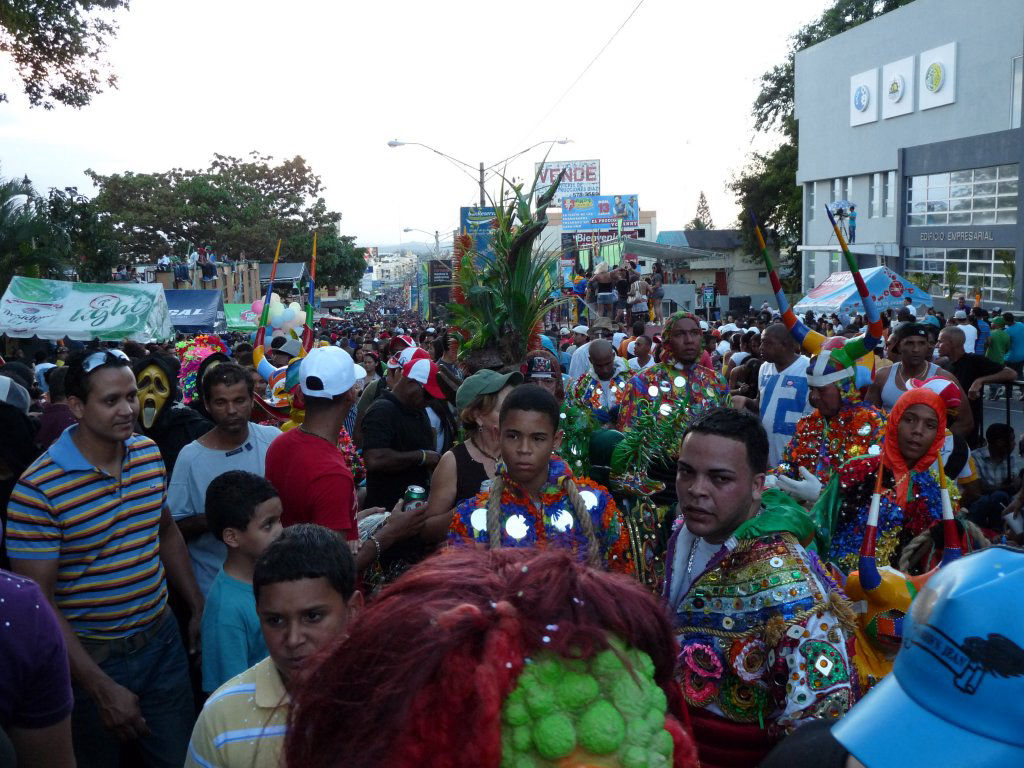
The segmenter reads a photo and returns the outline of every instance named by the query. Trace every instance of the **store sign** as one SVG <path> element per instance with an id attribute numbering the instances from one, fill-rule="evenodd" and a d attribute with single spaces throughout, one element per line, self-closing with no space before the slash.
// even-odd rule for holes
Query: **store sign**
<path id="1" fill-rule="evenodd" d="M 496 220 L 496 210 L 492 207 L 461 207 L 460 212 L 460 229 L 461 233 L 470 235 L 473 239 L 475 252 L 481 256 L 487 261 L 493 261 L 494 257 L 493 236 L 493 231 L 497 225 Z"/>
<path id="2" fill-rule="evenodd" d="M 919 108 L 925 110 L 954 103 L 956 86 L 956 43 L 950 43 L 921 53 L 918 58 Z"/>
<path id="3" fill-rule="evenodd" d="M 875 68 L 850 77 L 850 125 L 855 126 L 878 121 L 878 100 L 872 97 L 878 86 L 879 69 Z"/>
<path id="4" fill-rule="evenodd" d="M 637 195 L 596 196 L 586 196 L 562 199 L 561 229 L 566 232 L 618 230 L 620 225 L 623 230 L 637 227 L 639 219 L 639 208 Z"/>
<path id="5" fill-rule="evenodd" d="M 565 175 L 549 205 L 553 207 L 561 206 L 563 199 L 600 194 L 600 160 L 581 160 L 579 161 L 563 161 L 535 163 L 535 172 L 538 176 L 536 193 L 538 197 L 545 193 L 558 177 L 564 169 Z"/>

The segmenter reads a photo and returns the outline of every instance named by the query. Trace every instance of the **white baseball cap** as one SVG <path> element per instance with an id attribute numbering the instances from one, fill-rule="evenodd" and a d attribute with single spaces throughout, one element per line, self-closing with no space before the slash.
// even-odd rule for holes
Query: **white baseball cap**
<path id="1" fill-rule="evenodd" d="M 589 327 L 584 325 L 578 325 L 572 329 L 574 333 L 582 334 L 585 335 L 589 333 Z"/>
<path id="2" fill-rule="evenodd" d="M 351 390 L 357 380 L 364 378 L 368 373 L 360 366 L 355 364 L 351 356 L 341 348 L 329 346 L 313 348 L 302 360 L 299 371 L 300 387 L 305 397 L 332 398 L 343 394 Z"/>
<path id="3" fill-rule="evenodd" d="M 959 319 L 967 320 L 967 313 L 963 310 L 957 310 L 954 314 L 954 319 L 961 320 Z"/>

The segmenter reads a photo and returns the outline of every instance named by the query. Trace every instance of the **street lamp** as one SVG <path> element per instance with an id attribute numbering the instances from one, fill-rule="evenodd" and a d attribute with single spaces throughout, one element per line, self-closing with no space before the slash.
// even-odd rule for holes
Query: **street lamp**
<path id="1" fill-rule="evenodd" d="M 480 207 L 484 207 L 486 203 L 485 184 L 485 170 L 490 170 L 522 155 L 544 144 L 566 144 L 571 143 L 572 139 L 564 138 L 541 141 L 529 147 L 499 161 L 485 168 L 484 162 L 480 162 L 478 168 L 474 169 L 472 165 L 451 156 L 431 146 L 417 142 L 406 142 L 395 139 L 387 141 L 389 147 L 393 148 L 410 145 L 422 147 L 448 160 L 465 172 L 470 175 L 465 169 L 478 170 L 479 176 L 476 180 L 479 186 L 480 200 Z"/>
<path id="2" fill-rule="evenodd" d="M 403 233 L 416 232 L 428 235 L 433 235 L 435 243 L 435 250 L 434 254 L 436 259 L 440 257 L 440 241 L 439 230 L 435 230 L 432 234 L 428 231 L 416 228 L 407 227 L 403 229 Z M 446 239 L 453 235 L 446 234 Z"/>

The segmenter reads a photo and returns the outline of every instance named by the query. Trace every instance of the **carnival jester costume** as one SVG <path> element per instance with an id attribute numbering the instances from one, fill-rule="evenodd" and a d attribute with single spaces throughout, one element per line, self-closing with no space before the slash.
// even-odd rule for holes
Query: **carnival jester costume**
<path id="1" fill-rule="evenodd" d="M 824 416 L 820 407 L 798 421 L 793 438 L 783 452 L 782 459 L 774 473 L 799 480 L 801 467 L 813 474 L 822 485 L 826 485 L 834 473 L 851 459 L 863 457 L 879 449 L 886 423 L 886 414 L 879 409 L 862 401 L 856 374 L 859 369 L 854 362 L 832 350 L 825 350 L 811 360 L 807 376 L 809 387 L 822 388 L 835 385 L 841 402 L 837 413 Z"/>
<path id="2" fill-rule="evenodd" d="M 877 556 L 879 564 L 897 567 L 902 548 L 913 538 L 942 518 L 942 503 L 939 479 L 930 469 L 935 462 L 945 437 L 946 408 L 944 400 L 930 388 L 910 389 L 901 396 L 890 413 L 880 454 L 852 459 L 839 469 L 812 510 L 812 516 L 822 525 L 819 547 L 828 552 L 828 560 L 845 573 L 857 567 L 859 553 L 869 513 L 871 498 L 881 465 L 881 493 L 878 517 Z M 917 404 L 926 405 L 936 413 L 938 425 L 934 439 L 921 458 L 909 467 L 900 450 L 899 424 L 908 408 Z"/>
<path id="3" fill-rule="evenodd" d="M 681 649 L 677 671 L 689 707 L 703 765 L 721 768 L 756 765 L 782 736 L 810 719 L 838 720 L 854 703 L 855 695 L 847 643 L 854 624 L 852 609 L 814 555 L 803 548 L 814 538 L 814 523 L 802 508 L 779 490 L 764 491 L 760 513 L 738 527 L 699 573 L 693 573 L 695 552 L 701 541 L 681 523 L 674 532 L 667 559 L 666 596 Z"/>
<path id="4" fill-rule="evenodd" d="M 520 485 L 510 477 L 504 464 L 500 461 L 498 476 L 490 489 L 460 503 L 456 508 L 448 538 L 455 544 L 469 539 L 492 547 L 555 547 L 571 551 L 580 560 L 604 569 L 630 574 L 634 572 L 635 553 L 631 551 L 629 535 L 613 498 L 604 487 L 588 479 L 574 477 L 567 464 L 561 458 L 553 457 L 549 460 L 548 480 L 539 492 L 539 506 Z"/>

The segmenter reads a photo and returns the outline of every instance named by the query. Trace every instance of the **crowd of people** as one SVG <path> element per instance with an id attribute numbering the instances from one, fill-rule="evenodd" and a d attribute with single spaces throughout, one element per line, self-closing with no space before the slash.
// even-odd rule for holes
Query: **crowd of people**
<path id="1" fill-rule="evenodd" d="M 949 319 L 910 304 L 882 316 L 880 337 L 869 312 L 800 317 L 768 307 L 710 321 L 684 311 L 660 317 L 661 273 L 644 278 L 626 266 L 594 271 L 592 316 L 547 326 L 523 361 L 500 370 L 464 368 L 458 331 L 400 310 L 393 301 L 368 302 L 365 313 L 324 321 L 302 334 L 195 336 L 166 343 L 39 341 L 19 345 L 0 367 L 0 496 L 4 542 L 0 595 L 0 765 L 254 767 L 411 766 L 920 766 L 958 764 L 1023 765 L 1024 619 L 1011 607 L 1024 583 L 1024 449 L 1007 423 L 983 424 L 983 399 L 1022 377 L 1024 322 L 960 308 Z M 623 281 L 628 295 L 621 315 L 614 308 Z"/>

